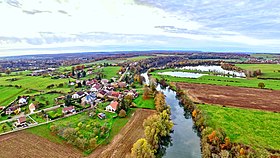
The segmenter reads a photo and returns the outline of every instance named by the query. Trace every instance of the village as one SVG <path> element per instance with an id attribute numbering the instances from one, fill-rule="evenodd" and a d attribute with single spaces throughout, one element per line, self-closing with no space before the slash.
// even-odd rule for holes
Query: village
<path id="1" fill-rule="evenodd" d="M 26 95 L 20 96 L 9 105 L 10 106 L 0 108 L 2 112 L 1 115 L 2 118 L 0 124 L 6 123 L 1 128 L 4 133 L 8 132 L 8 133 L 51 122 L 87 111 L 99 109 L 97 110 L 101 112 L 96 113 L 96 115 L 100 120 L 105 119 L 108 113 L 118 113 L 123 109 L 125 114 L 128 110 L 121 107 L 121 103 L 124 98 L 131 98 L 129 102 L 138 97 L 136 89 L 131 88 L 130 84 L 122 81 L 127 71 L 121 71 L 120 67 L 115 65 L 118 70 L 116 74 L 112 74 L 115 76 L 109 79 L 101 78 L 105 75 L 97 75 L 97 77 L 84 79 L 82 77 L 94 74 L 93 69 L 85 69 L 84 66 L 77 66 L 74 71 L 67 76 L 68 80 L 68 87 L 72 87 L 70 92 L 66 93 L 59 93 L 56 91 L 49 91 L 44 94 L 39 95 L 37 94 L 33 96 Z M 26 76 L 43 76 L 57 74 L 55 68 L 49 68 L 44 70 L 35 70 Z M 40 100 L 44 100 L 46 105 L 44 106 L 39 102 L 37 98 Z M 49 89 L 55 85 L 55 83 L 46 87 Z M 102 66 L 97 66 L 96 69 L 102 69 Z M 65 75 L 60 75 L 61 78 L 66 78 Z M 44 95 L 48 96 L 45 99 Z M 92 116 L 92 113 L 88 114 Z M 4 121 L 3 118 L 7 118 Z M 74 87 L 76 87 L 74 91 Z M 121 117 L 125 117 L 125 115 Z"/>

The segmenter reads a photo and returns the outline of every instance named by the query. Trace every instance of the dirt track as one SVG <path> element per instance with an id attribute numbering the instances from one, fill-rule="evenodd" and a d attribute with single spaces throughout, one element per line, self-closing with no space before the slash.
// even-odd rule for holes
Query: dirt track
<path id="1" fill-rule="evenodd" d="M 116 135 L 111 143 L 105 146 L 99 148 L 94 151 L 89 157 L 94 158 L 124 158 L 130 154 L 131 149 L 133 145 L 139 138 L 143 138 L 144 137 L 144 133 L 143 122 L 147 117 L 155 113 L 155 111 L 153 110 L 141 109 L 137 109 L 133 116 L 127 124 L 120 132 L 118 135 Z"/>
<path id="2" fill-rule="evenodd" d="M 24 131 L 19 131 L 21 132 L 18 132 L 6 135 L 0 136 L 0 157 L 3 158 L 51 158 L 49 157 L 56 158 L 71 158 L 82 157 L 82 156 L 79 151 L 70 146 L 58 144 L 51 142 L 46 139 L 29 133 Z"/>
<path id="3" fill-rule="evenodd" d="M 234 87 L 226 86 L 221 86 L 201 84 L 180 83 L 176 83 L 184 90 L 187 90 L 188 94 L 192 100 L 203 103 L 214 104 L 239 107 L 245 108 L 258 109 L 270 111 L 275 111 L 280 112 L 280 91 L 274 90 L 257 89 L 249 88 Z"/>

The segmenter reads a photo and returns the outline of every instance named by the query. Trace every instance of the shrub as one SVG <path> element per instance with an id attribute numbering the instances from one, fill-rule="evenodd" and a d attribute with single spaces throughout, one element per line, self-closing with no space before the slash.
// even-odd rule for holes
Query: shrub
<path id="1" fill-rule="evenodd" d="M 122 118 L 126 117 L 126 111 L 122 109 L 121 109 L 118 115 L 118 116 Z"/>

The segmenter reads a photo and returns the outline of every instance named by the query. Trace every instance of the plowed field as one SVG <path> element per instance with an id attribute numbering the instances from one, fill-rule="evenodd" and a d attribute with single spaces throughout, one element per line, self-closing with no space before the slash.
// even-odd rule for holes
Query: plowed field
<path id="1" fill-rule="evenodd" d="M 132 146 L 139 138 L 143 138 L 144 136 L 144 132 L 143 123 L 146 118 L 155 113 L 155 111 L 154 110 L 142 109 L 137 109 L 134 115 L 126 125 L 120 132 L 119 134 L 115 136 L 111 143 L 105 146 L 96 149 L 89 157 L 94 158 L 124 158 L 130 154 Z"/>
<path id="2" fill-rule="evenodd" d="M 280 90 L 270 90 L 262 89 L 246 88 L 226 86 L 209 85 L 203 84 L 178 83 L 175 84 L 179 85 L 183 90 L 187 90 L 189 97 L 193 100 L 197 102 L 211 104 L 216 104 L 230 106 L 246 108 L 280 112 Z"/>
<path id="3" fill-rule="evenodd" d="M 21 132 L 16 132 L 11 134 L 0 136 L 0 157 L 3 158 L 51 158 L 49 157 L 56 158 L 71 158 L 82 157 L 81 152 L 71 146 L 61 144 L 57 144 L 49 141 L 46 139 L 32 134 L 24 131 L 19 131 Z"/>

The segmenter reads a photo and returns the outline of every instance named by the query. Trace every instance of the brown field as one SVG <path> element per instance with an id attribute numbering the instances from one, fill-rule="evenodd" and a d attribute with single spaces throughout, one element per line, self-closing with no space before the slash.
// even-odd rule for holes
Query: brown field
<path id="1" fill-rule="evenodd" d="M 51 157 L 56 158 L 71 158 L 82 157 L 81 152 L 80 152 L 76 149 L 75 149 L 71 146 L 64 145 L 58 144 L 51 142 L 46 139 L 32 134 L 24 131 L 19 131 L 21 132 L 16 132 L 11 134 L 0 136 L 0 157 L 3 158 L 47 158 Z"/>
<path id="2" fill-rule="evenodd" d="M 275 111 L 280 112 L 280 91 L 276 90 L 255 89 L 251 88 L 232 87 L 228 86 L 221 86 L 201 84 L 180 83 L 176 83 L 184 90 L 187 90 L 189 96 L 192 100 L 200 103 L 215 104 L 230 106 L 246 108 L 266 110 L 269 111 Z"/>
<path id="3" fill-rule="evenodd" d="M 137 109 L 134 115 L 126 125 L 120 132 L 119 134 L 115 136 L 111 143 L 107 145 L 96 149 L 89 157 L 94 158 L 123 158 L 127 157 L 130 153 L 133 145 L 139 138 L 143 138 L 144 136 L 144 132 L 143 123 L 146 118 L 151 115 L 155 113 L 155 111 L 153 110 L 141 109 Z"/>

